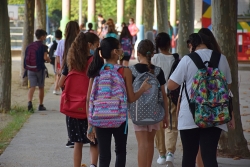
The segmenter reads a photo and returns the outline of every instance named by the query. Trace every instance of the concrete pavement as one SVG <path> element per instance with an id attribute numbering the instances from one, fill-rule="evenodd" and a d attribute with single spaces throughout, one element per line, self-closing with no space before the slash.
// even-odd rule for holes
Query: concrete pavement
<path id="1" fill-rule="evenodd" d="M 32 115 L 13 139 L 2 155 L 0 157 L 0 167 L 68 167 L 73 166 L 73 149 L 64 147 L 67 141 L 67 133 L 66 129 L 65 116 L 59 112 L 59 108 L 60 96 L 52 95 L 52 87 L 51 90 L 46 94 L 44 103 L 48 110 L 49 111 L 37 111 Z M 245 129 L 244 133 L 248 142 L 250 142 L 250 136 L 248 130 L 250 127 L 250 110 L 249 112 L 250 105 L 249 101 L 250 93 L 250 71 L 239 71 L 240 94 L 240 98 L 242 117 L 243 128 Z M 127 167 L 137 167 L 137 143 L 131 122 L 129 120 L 129 126 L 127 150 Z M 250 160 L 240 159 L 242 160 L 234 160 L 230 158 L 218 158 L 219 167 L 250 167 Z M 178 139 L 177 148 L 175 155 L 175 161 L 174 163 L 175 167 L 181 167 L 182 151 L 180 139 Z M 89 145 L 85 145 L 83 148 L 83 157 L 82 162 L 90 166 Z M 165 165 L 158 165 L 156 161 L 158 157 L 158 153 L 155 148 L 155 152 L 152 167 L 161 167 Z M 112 145 L 112 161 L 110 166 L 113 167 L 115 158 L 114 147 L 114 142 Z M 131 62 L 135 64 L 135 61 Z"/>

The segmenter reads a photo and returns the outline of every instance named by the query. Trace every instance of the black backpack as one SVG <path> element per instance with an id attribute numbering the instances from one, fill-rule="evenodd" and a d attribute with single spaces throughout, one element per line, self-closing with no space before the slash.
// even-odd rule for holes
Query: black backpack
<path id="1" fill-rule="evenodd" d="M 171 107 L 171 103 L 175 104 L 177 106 L 180 90 L 180 85 L 177 89 L 173 90 L 172 91 L 168 89 L 167 91 L 167 95 L 169 99 L 169 109 L 170 123 L 170 127 L 172 130 L 172 118 Z M 171 68 L 170 73 L 168 77 L 168 79 L 169 79 L 171 75 L 174 71 L 178 65 L 180 61 L 179 55 L 178 53 L 174 53 L 173 55 L 175 60 Z"/>
<path id="2" fill-rule="evenodd" d="M 57 44 L 58 45 L 56 41 L 53 41 L 53 43 L 49 51 L 49 56 L 51 60 L 50 64 L 54 64 L 53 65 L 55 64 L 55 60 L 54 53 L 57 48 Z"/>

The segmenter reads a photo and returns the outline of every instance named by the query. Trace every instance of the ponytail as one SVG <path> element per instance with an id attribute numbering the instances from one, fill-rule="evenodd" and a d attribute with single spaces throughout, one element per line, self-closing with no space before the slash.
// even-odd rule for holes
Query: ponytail
<path id="1" fill-rule="evenodd" d="M 148 68 L 150 72 L 150 73 L 154 74 L 154 70 L 152 68 L 151 60 L 152 54 L 149 50 L 146 54 L 146 56 L 148 64 Z"/>
<path id="2" fill-rule="evenodd" d="M 153 74 L 154 74 L 154 69 L 153 71 L 151 61 L 152 55 L 154 52 L 154 46 L 152 42 L 150 40 L 146 39 L 141 41 L 140 42 L 138 45 L 137 50 L 142 56 L 146 57 L 148 65 L 149 72 Z"/>
<path id="3" fill-rule="evenodd" d="M 119 41 L 116 38 L 110 37 L 106 38 L 104 38 L 101 42 L 100 47 L 96 49 L 93 60 L 89 67 L 88 73 L 87 74 L 89 78 L 93 78 L 97 76 L 99 76 L 99 72 L 102 67 L 104 64 L 104 59 L 107 60 L 109 60 L 111 57 L 111 53 L 113 49 L 119 49 L 119 45 L 120 45 Z M 102 56 L 99 55 L 100 51 Z"/>
<path id="4" fill-rule="evenodd" d="M 104 61 L 102 57 L 100 56 L 99 52 L 101 51 L 101 47 L 97 48 L 94 54 L 93 60 L 90 65 L 88 71 L 87 75 L 88 75 L 89 78 L 93 78 L 99 75 L 99 72 L 103 65 L 104 65 Z"/>

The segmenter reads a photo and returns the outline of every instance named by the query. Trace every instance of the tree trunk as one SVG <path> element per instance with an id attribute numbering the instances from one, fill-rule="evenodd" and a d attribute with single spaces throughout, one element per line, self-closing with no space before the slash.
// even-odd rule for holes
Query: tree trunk
<path id="1" fill-rule="evenodd" d="M 46 0 L 36 0 L 35 3 L 35 18 L 36 16 L 35 23 L 36 23 L 35 25 L 35 29 L 42 29 L 46 31 Z"/>
<path id="2" fill-rule="evenodd" d="M 178 34 L 178 43 L 177 48 L 178 46 L 178 51 L 179 55 L 183 56 L 189 53 L 189 51 L 186 44 L 186 40 L 188 39 L 189 35 L 193 33 L 194 31 L 194 1 L 192 0 L 180 0 L 180 20 Z"/>
<path id="3" fill-rule="evenodd" d="M 168 27 L 168 21 L 167 0 L 156 0 L 157 2 L 156 1 L 157 7 L 157 23 L 158 33 L 163 32 L 169 33 L 168 32 L 169 25 Z M 153 16 L 153 11 L 152 14 Z"/>
<path id="4" fill-rule="evenodd" d="M 25 0 L 25 17 L 24 21 L 23 38 L 22 48 L 21 59 L 21 71 L 20 69 L 21 75 L 20 74 L 21 80 L 21 85 L 23 86 L 27 86 L 28 84 L 28 82 L 27 77 L 23 78 L 23 73 L 24 75 L 25 69 L 23 68 L 23 64 L 25 55 L 25 51 L 28 45 L 32 42 L 33 42 L 34 36 L 34 17 L 35 1 L 33 0 Z"/>
<path id="5" fill-rule="evenodd" d="M 233 101 L 234 111 L 233 109 L 235 120 L 235 130 L 229 130 L 227 135 L 220 139 L 222 144 L 221 148 L 223 152 L 228 154 L 243 157 L 249 157 L 250 155 L 247 144 L 247 142 L 244 136 L 243 131 L 241 120 L 240 110 L 239 103 L 239 96 L 238 73 L 237 52 L 236 48 L 237 44 L 237 8 L 238 0 L 212 0 L 212 22 L 214 35 L 215 35 L 217 40 L 220 45 L 222 52 L 227 58 L 231 69 L 232 77 L 232 81 L 231 90 L 234 96 Z"/>
<path id="6" fill-rule="evenodd" d="M 7 0 L 3 0 L 1 3 L 0 8 L 0 56 L 0 112 L 6 112 L 10 110 L 11 104 L 11 63 L 12 65 L 11 57 L 10 40 L 10 36 L 9 21 L 7 4 Z"/>
<path id="7" fill-rule="evenodd" d="M 153 29 L 154 15 L 154 0 L 144 0 L 143 3 L 143 14 L 144 20 L 143 18 L 144 22 L 144 30 L 145 32 L 150 31 L 154 30 Z"/>

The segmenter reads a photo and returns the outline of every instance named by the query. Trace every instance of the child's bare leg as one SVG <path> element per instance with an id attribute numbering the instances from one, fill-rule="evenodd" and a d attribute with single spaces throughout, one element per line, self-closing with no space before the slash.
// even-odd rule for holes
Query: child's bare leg
<path id="1" fill-rule="evenodd" d="M 82 151 L 83 143 L 77 142 L 75 142 L 74 145 L 74 167 L 80 167 L 81 165 L 82 155 Z"/>
<path id="2" fill-rule="evenodd" d="M 90 151 L 91 163 L 92 164 L 97 166 L 98 160 L 98 154 L 99 154 L 98 150 L 98 146 L 96 145 L 92 145 L 91 143 L 90 147 Z"/>

